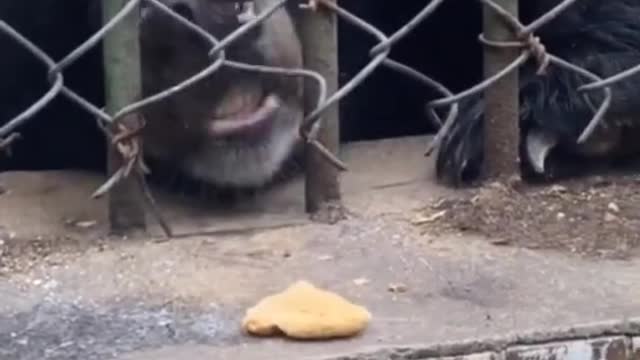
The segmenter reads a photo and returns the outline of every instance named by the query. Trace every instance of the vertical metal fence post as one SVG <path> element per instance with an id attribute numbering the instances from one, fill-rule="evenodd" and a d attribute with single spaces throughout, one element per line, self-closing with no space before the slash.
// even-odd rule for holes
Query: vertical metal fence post
<path id="1" fill-rule="evenodd" d="M 511 176 L 519 174 L 518 156 L 519 136 L 519 77 L 517 69 L 501 79 L 486 90 L 485 95 L 486 104 L 484 134 L 485 143 L 484 148 L 484 172 L 487 179 L 507 178 Z M 498 48 L 487 46 L 484 55 L 484 78 L 490 77 L 506 67 L 518 57 L 520 51 L 515 48 Z M 496 12 L 485 5 L 483 18 L 485 38 L 489 41 L 512 41 L 516 38 L 514 32 Z M 495 0 L 495 2 L 513 15 L 518 17 L 518 0 Z"/>
<path id="2" fill-rule="evenodd" d="M 105 36 L 104 43 L 105 92 L 107 113 L 114 114 L 118 110 L 135 101 L 140 96 L 141 82 L 140 58 L 139 54 L 138 21 L 139 12 L 137 8 Z M 142 195 L 135 178 L 131 176 L 118 183 L 111 190 L 108 197 L 109 215 L 111 232 L 118 234 L 146 228 L 145 213 Z M 103 0 L 103 24 L 112 18 L 129 0 Z M 123 159 L 118 151 L 110 144 L 108 152 L 108 171 L 110 176 L 121 167 Z M 139 118 L 135 113 L 118 120 L 134 129 L 139 126 Z"/>
<path id="3" fill-rule="evenodd" d="M 339 88 L 338 75 L 337 16 L 319 6 L 318 11 L 302 11 L 299 23 L 299 29 L 304 51 L 304 65 L 307 69 L 316 71 L 326 79 L 328 95 L 335 93 Z M 305 160 L 306 171 L 305 182 L 305 199 L 307 212 L 317 215 L 316 220 L 333 223 L 343 218 L 341 202 L 341 195 L 339 179 L 339 170 L 329 163 L 313 148 L 307 145 Z M 339 154 L 339 109 L 337 104 L 324 111 L 322 126 L 318 134 L 318 140 L 330 151 L 335 154 Z M 305 80 L 305 109 L 308 114 L 316 105 L 318 97 L 316 86 L 311 80 Z"/>

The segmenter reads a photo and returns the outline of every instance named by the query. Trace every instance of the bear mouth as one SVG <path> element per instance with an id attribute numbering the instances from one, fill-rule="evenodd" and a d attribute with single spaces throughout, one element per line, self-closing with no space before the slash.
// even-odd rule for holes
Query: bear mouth
<path id="1" fill-rule="evenodd" d="M 260 88 L 244 88 L 239 87 L 229 91 L 225 97 L 218 103 L 212 116 L 208 122 L 208 134 L 215 138 L 241 137 L 245 136 L 258 137 L 265 136 L 275 120 L 275 114 L 281 106 L 280 98 L 274 93 L 264 93 Z"/>

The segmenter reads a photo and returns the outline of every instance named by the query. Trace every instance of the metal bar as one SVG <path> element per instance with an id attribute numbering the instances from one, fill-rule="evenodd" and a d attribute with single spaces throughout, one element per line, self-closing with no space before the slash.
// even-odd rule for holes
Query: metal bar
<path id="1" fill-rule="evenodd" d="M 303 45 L 304 65 L 306 69 L 318 72 L 326 81 L 328 94 L 333 94 L 339 90 L 338 77 L 338 59 L 337 16 L 333 12 L 319 6 L 317 11 L 301 11 L 299 25 L 299 31 Z M 305 183 L 305 201 L 306 209 L 316 221 L 334 223 L 343 218 L 339 177 L 339 169 L 332 165 L 312 146 L 306 146 L 305 163 L 306 170 Z M 335 154 L 339 154 L 339 107 L 335 105 L 326 110 L 322 124 L 317 134 L 317 140 L 323 144 L 326 149 Z M 318 92 L 316 84 L 309 80 L 305 80 L 305 112 L 309 113 L 317 106 Z"/>
<path id="2" fill-rule="evenodd" d="M 518 148 L 519 144 L 519 77 L 517 71 L 513 71 L 499 80 L 492 86 L 485 90 L 485 97 L 486 109 L 484 117 L 484 176 L 488 179 L 508 178 L 519 174 Z M 486 46 L 484 54 L 484 78 L 490 78 L 516 60 L 519 55 L 519 48 Z M 513 41 L 516 33 L 498 13 L 489 7 L 485 6 L 483 12 L 484 33 L 487 40 L 492 41 Z M 518 0 L 496 0 L 495 3 L 517 18 L 518 14 Z"/>
<path id="3" fill-rule="evenodd" d="M 105 35 L 103 48 L 104 52 L 105 86 L 106 109 L 109 114 L 113 115 L 120 109 L 134 102 L 140 96 L 141 84 L 140 56 L 138 30 L 139 4 L 136 9 L 124 17 L 118 25 Z M 145 209 L 142 195 L 134 174 L 124 178 L 111 189 L 108 197 L 109 217 L 111 232 L 119 235 L 132 231 L 146 229 Z M 115 15 L 127 4 L 129 0 L 105 0 L 102 7 L 103 23 L 107 23 Z M 110 176 L 122 168 L 124 161 L 123 157 L 116 147 L 110 144 L 108 152 L 108 171 Z M 140 127 L 140 120 L 137 114 L 128 114 L 110 126 L 114 132 L 118 133 L 117 124 L 122 124 L 129 128 L 134 129 Z"/>

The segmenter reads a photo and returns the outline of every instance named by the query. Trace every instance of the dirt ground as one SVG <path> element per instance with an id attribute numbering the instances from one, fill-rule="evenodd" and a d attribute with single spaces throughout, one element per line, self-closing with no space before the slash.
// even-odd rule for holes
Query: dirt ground
<path id="1" fill-rule="evenodd" d="M 567 180 L 553 184 L 531 185 L 520 183 L 507 184 L 493 183 L 448 197 L 443 197 L 423 210 L 416 222 L 429 232 L 436 233 L 461 232 L 488 237 L 493 244 L 525 247 L 531 249 L 551 249 L 589 256 L 624 259 L 637 255 L 640 242 L 640 176 L 616 174 Z"/>

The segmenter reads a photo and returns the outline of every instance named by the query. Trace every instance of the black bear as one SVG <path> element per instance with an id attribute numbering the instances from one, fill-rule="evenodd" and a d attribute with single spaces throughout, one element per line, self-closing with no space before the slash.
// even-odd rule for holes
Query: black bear
<path id="1" fill-rule="evenodd" d="M 635 135 L 640 134 L 640 102 L 636 95 L 640 93 L 640 77 L 633 76 L 612 86 L 612 104 L 604 120 L 589 140 L 581 144 L 576 141 L 594 115 L 594 108 L 602 98 L 602 93 L 595 91 L 589 94 L 589 102 L 577 88 L 592 81 L 567 70 L 551 65 L 543 75 L 536 75 L 537 64 L 530 62 L 520 70 L 520 127 L 521 131 L 520 160 L 523 178 L 533 180 L 550 179 L 579 174 L 601 162 L 631 158 L 640 154 L 640 147 Z M 550 53 L 602 77 L 608 77 L 640 63 L 640 2 L 633 0 L 582 0 L 574 3 L 555 19 L 541 28 L 538 34 Z M 436 168 L 437 177 L 443 182 L 456 186 L 472 183 L 482 175 L 483 151 L 483 99 L 481 94 L 461 101 L 459 119 L 442 141 L 437 155 Z M 521 10 L 523 24 L 535 19 L 559 4 L 559 0 L 522 1 Z"/>

